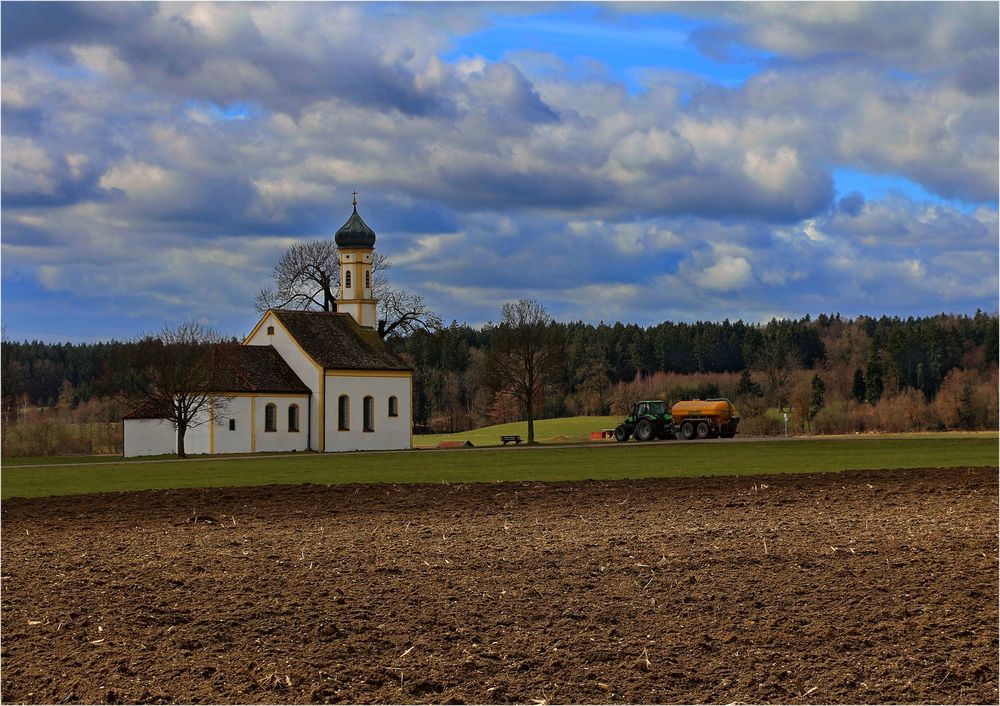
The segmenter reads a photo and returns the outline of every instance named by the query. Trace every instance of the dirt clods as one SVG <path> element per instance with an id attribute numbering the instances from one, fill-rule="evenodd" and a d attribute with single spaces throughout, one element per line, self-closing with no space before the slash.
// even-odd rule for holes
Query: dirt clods
<path id="1" fill-rule="evenodd" d="M 605 482 L 339 486 L 278 486 L 250 489 L 180 490 L 5 501 L 2 507 L 2 700 L 6 703 L 760 703 L 998 703 L 998 624 L 997 469 L 991 468 Z"/>

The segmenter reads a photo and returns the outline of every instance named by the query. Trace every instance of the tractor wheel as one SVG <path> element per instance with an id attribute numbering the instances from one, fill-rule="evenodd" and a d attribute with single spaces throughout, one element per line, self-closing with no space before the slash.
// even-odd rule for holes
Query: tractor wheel
<path id="1" fill-rule="evenodd" d="M 681 427 L 681 434 L 684 440 L 692 440 L 695 436 L 695 430 L 694 425 L 690 422 L 684 422 Z"/>
<path id="2" fill-rule="evenodd" d="M 618 425 L 615 430 L 614 433 L 615 440 L 618 442 L 626 442 L 629 440 L 630 434 L 627 428 L 623 425 Z"/>
<path id="3" fill-rule="evenodd" d="M 698 439 L 704 439 L 708 437 L 710 431 L 709 426 L 707 422 L 702 421 L 698 423 L 696 430 L 696 434 Z"/>
<path id="4" fill-rule="evenodd" d="M 655 431 L 651 422 L 647 419 L 642 419 L 638 421 L 635 430 L 635 436 L 638 441 L 651 441 L 655 435 Z"/>

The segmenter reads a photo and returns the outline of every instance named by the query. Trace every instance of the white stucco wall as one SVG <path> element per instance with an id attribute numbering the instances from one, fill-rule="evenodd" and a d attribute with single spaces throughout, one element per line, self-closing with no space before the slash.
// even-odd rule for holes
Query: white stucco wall
<path id="1" fill-rule="evenodd" d="M 226 411 L 216 416 L 214 428 L 207 422 L 188 429 L 185 435 L 185 450 L 187 454 L 206 454 L 249 453 L 253 451 L 303 451 L 309 449 L 308 432 L 309 397 L 276 395 L 268 396 L 242 395 L 232 397 Z M 125 457 L 176 453 L 176 432 L 171 422 L 164 420 L 125 420 L 124 433 Z M 276 404 L 277 412 L 277 430 L 273 432 L 266 431 L 266 404 Z M 293 403 L 299 406 L 299 432 L 288 432 L 288 409 Z M 229 430 L 229 419 L 235 420 L 235 430 Z"/>
<path id="2" fill-rule="evenodd" d="M 150 419 L 125 419 L 124 423 L 124 457 L 131 457 L 168 454 L 176 453 L 176 432 L 174 426 L 166 420 Z"/>
<path id="3" fill-rule="evenodd" d="M 407 377 L 398 377 L 327 375 L 326 380 L 326 390 L 325 451 L 410 449 L 412 412 L 411 407 L 411 379 Z M 350 431 L 338 431 L 338 401 L 341 394 L 350 397 Z M 374 432 L 363 432 L 363 398 L 371 395 L 374 400 Z M 398 417 L 388 417 L 388 399 L 391 395 L 398 399 Z"/>
<path id="4" fill-rule="evenodd" d="M 309 406 L 309 399 L 305 397 L 267 396 L 253 397 L 254 411 L 254 423 L 255 451 L 260 452 L 291 451 L 303 451 L 309 448 L 307 438 Z M 272 433 L 265 430 L 267 404 L 275 404 L 277 415 L 277 430 Z M 299 432 L 288 432 L 289 407 L 293 404 L 299 405 Z"/>
<path id="5" fill-rule="evenodd" d="M 216 416 L 215 425 L 213 432 L 214 450 L 216 454 L 237 453 L 250 453 L 251 446 L 250 406 L 253 398 L 247 397 L 234 397 L 230 402 L 227 410 Z M 229 431 L 229 419 L 234 419 L 236 423 L 236 430 Z"/>
<path id="6" fill-rule="evenodd" d="M 308 409 L 302 408 L 302 425 L 309 423 L 310 417 L 312 426 L 311 431 L 312 448 L 318 449 L 319 427 L 318 399 L 321 386 L 320 380 L 322 372 L 298 346 L 274 315 L 268 312 L 253 334 L 245 341 L 245 345 L 272 345 L 300 379 L 313 393 L 308 403 L 311 407 L 311 416 Z M 268 326 L 274 326 L 274 334 L 267 335 Z"/>

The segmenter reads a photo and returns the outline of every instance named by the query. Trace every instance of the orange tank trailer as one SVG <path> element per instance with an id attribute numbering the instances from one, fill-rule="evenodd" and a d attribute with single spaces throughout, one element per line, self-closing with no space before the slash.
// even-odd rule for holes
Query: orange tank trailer
<path id="1" fill-rule="evenodd" d="M 671 411 L 674 427 L 685 440 L 721 437 L 730 439 L 736 434 L 739 418 L 737 410 L 728 399 L 718 399 L 681 401 L 673 405 Z"/>

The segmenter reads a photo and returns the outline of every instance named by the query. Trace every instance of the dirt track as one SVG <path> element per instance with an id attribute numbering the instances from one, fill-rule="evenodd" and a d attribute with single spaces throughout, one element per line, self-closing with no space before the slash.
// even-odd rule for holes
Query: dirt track
<path id="1" fill-rule="evenodd" d="M 164 491 L 4 502 L 2 554 L 2 698 L 4 702 L 600 702 L 895 702 L 996 703 L 998 699 L 998 624 L 997 469 L 891 471 L 763 477 L 542 484 L 300 487 Z"/>

